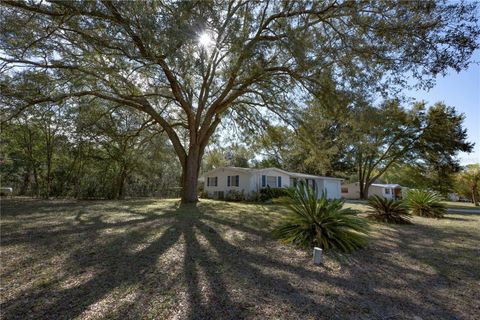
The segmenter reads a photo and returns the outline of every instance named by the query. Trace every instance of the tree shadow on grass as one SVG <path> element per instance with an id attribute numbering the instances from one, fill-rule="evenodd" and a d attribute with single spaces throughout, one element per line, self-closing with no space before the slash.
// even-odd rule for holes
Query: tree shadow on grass
<path id="1" fill-rule="evenodd" d="M 427 265 L 436 271 L 438 274 L 443 275 L 454 273 L 458 276 L 461 276 L 463 280 L 476 281 L 480 281 L 480 260 L 473 257 L 480 257 L 480 232 L 474 228 L 470 229 L 459 227 L 459 224 L 474 226 L 476 224 L 480 227 L 479 220 L 469 219 L 464 218 L 457 215 L 457 217 L 446 216 L 440 220 L 452 220 L 458 224 L 448 227 L 444 225 L 435 227 L 425 224 L 415 224 L 399 229 L 399 237 L 404 253 L 414 259 Z M 422 250 L 416 250 L 414 249 L 422 246 Z"/>
<path id="2" fill-rule="evenodd" d="M 75 215 L 76 227 L 51 231 L 43 229 L 32 231 L 25 238 L 5 236 L 3 245 L 28 244 L 38 250 L 48 250 L 53 241 L 60 241 L 73 235 L 78 240 L 83 240 L 82 246 L 71 252 L 63 267 L 64 275 L 25 292 L 20 297 L 1 303 L 5 318 L 53 317 L 72 318 L 80 316 L 90 307 L 118 288 L 133 286 L 144 287 L 147 281 L 145 276 L 157 267 L 157 259 L 174 246 L 184 245 L 182 277 L 187 287 L 189 304 L 187 317 L 191 319 L 218 318 L 243 318 L 246 307 L 231 300 L 220 269 L 218 268 L 229 253 L 239 254 L 234 248 L 229 246 L 214 229 L 201 222 L 202 214 L 195 206 L 155 215 L 146 213 L 144 218 L 114 223 L 106 223 L 98 216 L 88 218 L 81 214 Z M 76 286 L 60 289 L 59 284 L 67 278 L 81 275 L 84 270 L 94 270 L 93 275 L 86 281 Z M 170 286 L 175 280 L 168 276 L 168 270 L 161 270 L 155 273 L 156 290 L 168 291 Z M 129 228 L 128 232 L 112 236 L 108 241 L 99 245 L 100 239 L 105 236 L 100 232 L 117 228 Z M 261 282 L 271 282 L 275 280 L 245 264 L 242 272 L 253 272 Z M 164 229 L 160 236 L 150 242 L 146 238 L 155 229 L 160 227 Z M 206 296 L 198 281 L 202 276 L 209 288 Z M 132 253 L 130 249 L 136 244 L 148 244 L 139 251 Z M 198 241 L 199 236 L 207 239 L 210 249 Z M 211 249 L 216 251 L 216 257 L 209 254 Z M 285 282 L 289 292 L 294 290 Z M 89 247 L 88 242 L 95 245 Z"/>
<path id="3" fill-rule="evenodd" d="M 9 299 L 2 299 L 2 314 L 5 319 L 48 318 L 102 317 L 115 318 L 167 318 L 174 317 L 194 319 L 291 318 L 307 319 L 356 317 L 379 318 L 417 314 L 424 315 L 441 315 L 447 318 L 456 318 L 457 314 L 443 304 L 424 304 L 413 297 L 397 296 L 390 294 L 399 286 L 398 276 L 413 276 L 425 285 L 431 283 L 430 275 L 389 258 L 391 241 L 379 242 L 374 249 L 367 249 L 351 256 L 351 264 L 343 267 L 343 272 L 335 273 L 331 269 L 313 267 L 306 255 L 288 260 L 293 251 L 274 244 L 266 231 L 218 215 L 212 205 L 169 207 L 147 211 L 136 210 L 135 205 L 123 210 L 135 219 L 108 221 L 109 213 L 72 213 L 74 224 L 69 222 L 54 230 L 42 226 L 25 234 L 18 232 L 3 235 L 2 246 L 26 246 L 45 253 L 23 267 L 40 263 L 39 259 L 53 259 L 58 252 L 65 255 L 57 274 L 51 275 L 41 285 L 31 286 Z M 236 241 L 227 235 L 229 231 L 241 234 L 246 240 Z"/>

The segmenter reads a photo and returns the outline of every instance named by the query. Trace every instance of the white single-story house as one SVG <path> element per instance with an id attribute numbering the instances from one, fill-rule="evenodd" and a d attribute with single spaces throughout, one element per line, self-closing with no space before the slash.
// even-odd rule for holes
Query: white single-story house
<path id="1" fill-rule="evenodd" d="M 319 197 L 324 191 L 329 199 L 340 198 L 341 196 L 340 188 L 342 179 L 333 177 L 326 177 L 285 171 L 277 168 L 256 169 L 252 168 L 228 167 L 220 167 L 205 173 L 202 177 L 204 184 L 204 191 L 207 192 L 209 197 L 219 199 L 223 199 L 228 192 L 232 191 L 242 192 L 246 198 L 251 198 L 262 189 L 267 187 L 276 188 L 287 188 L 295 185 L 297 181 L 301 180 L 305 181 L 317 191 Z"/>
<path id="2" fill-rule="evenodd" d="M 403 187 L 398 184 L 382 184 L 374 183 L 369 186 L 368 195 L 370 196 L 377 195 L 389 199 L 402 199 L 402 191 Z M 360 199 L 360 191 L 359 182 L 355 182 L 357 183 L 342 184 L 341 189 L 341 194 L 343 198 L 348 199 Z"/>

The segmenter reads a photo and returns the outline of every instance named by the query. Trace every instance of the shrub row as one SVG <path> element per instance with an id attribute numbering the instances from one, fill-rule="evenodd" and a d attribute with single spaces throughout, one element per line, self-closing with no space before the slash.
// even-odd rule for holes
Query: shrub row
<path id="1" fill-rule="evenodd" d="M 387 199 L 377 196 L 369 197 L 368 205 L 373 209 L 373 213 L 369 214 L 368 217 L 373 220 L 389 223 L 411 223 L 410 218 L 411 217 L 410 212 L 415 215 L 424 217 L 435 218 L 442 218 L 446 212 L 446 207 L 441 202 L 442 199 L 440 195 L 432 191 L 420 190 L 410 190 L 405 200 L 397 200 Z"/>
<path id="2" fill-rule="evenodd" d="M 249 200 L 253 201 L 266 202 L 272 199 L 280 198 L 289 196 L 289 190 L 284 188 L 274 188 L 266 187 L 268 188 L 263 188 L 257 193 L 253 193 L 249 195 L 245 195 L 244 190 L 239 191 L 235 190 L 230 190 L 226 192 L 224 196 L 226 201 L 236 201 Z M 206 191 L 199 191 L 199 198 L 208 198 L 209 196 Z"/>

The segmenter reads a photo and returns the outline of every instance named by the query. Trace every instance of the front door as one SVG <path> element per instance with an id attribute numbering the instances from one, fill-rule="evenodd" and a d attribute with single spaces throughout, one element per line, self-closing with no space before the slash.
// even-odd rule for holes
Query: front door
<path id="1" fill-rule="evenodd" d="M 402 193 L 401 188 L 397 188 L 393 189 L 394 191 L 394 199 L 401 199 L 402 197 Z"/>

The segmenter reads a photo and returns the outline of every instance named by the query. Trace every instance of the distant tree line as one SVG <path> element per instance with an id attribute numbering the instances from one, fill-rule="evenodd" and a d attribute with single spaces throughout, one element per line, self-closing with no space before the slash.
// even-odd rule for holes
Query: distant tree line
<path id="1" fill-rule="evenodd" d="M 416 103 L 404 108 L 398 100 L 388 100 L 375 106 L 355 97 L 333 90 L 329 96 L 318 97 L 309 103 L 290 126 L 266 121 L 252 123 L 239 121 L 239 138 L 226 143 L 221 138 L 229 138 L 229 127 L 219 132 L 207 148 L 202 164 L 201 172 L 224 166 L 251 167 L 278 167 L 287 170 L 323 175 L 334 175 L 361 182 L 362 197 L 367 198 L 369 186 L 374 182 L 382 181 L 414 188 L 434 189 L 445 195 L 451 192 L 457 192 L 467 198 L 478 202 L 478 166 L 470 166 L 463 172 L 456 156 L 459 151 L 470 152 L 474 144 L 467 141 L 467 134 L 463 126 L 464 116 L 442 102 L 429 107 L 422 103 Z M 75 105 L 41 104 L 3 124 L 1 136 L 1 164 L 2 186 L 13 186 L 16 194 L 48 198 L 60 197 L 120 199 L 134 196 L 178 196 L 181 184 L 181 167 L 164 132 L 149 118 L 140 113 L 93 99 L 80 99 Z"/>
<path id="2" fill-rule="evenodd" d="M 13 186 L 15 194 L 47 198 L 58 197 L 119 199 L 127 196 L 179 196 L 180 167 L 171 147 L 162 131 L 157 127 L 152 125 L 152 121 L 137 112 L 128 111 L 115 105 L 98 104 L 94 99 L 74 106 L 47 104 L 38 105 L 27 114 L 18 117 L 2 125 L 1 142 L 1 161 L 0 170 L 3 186 Z"/>

